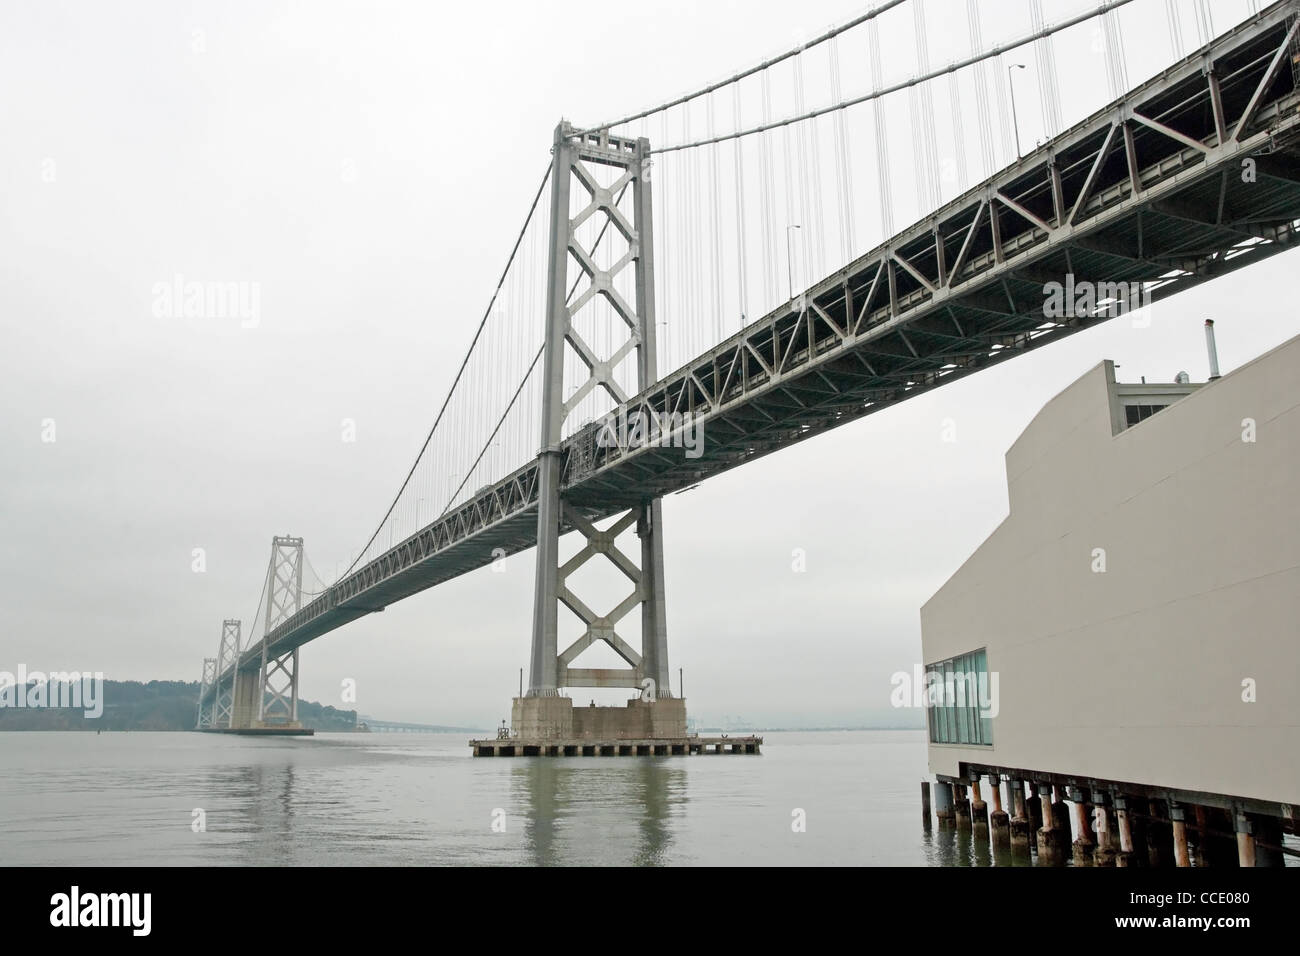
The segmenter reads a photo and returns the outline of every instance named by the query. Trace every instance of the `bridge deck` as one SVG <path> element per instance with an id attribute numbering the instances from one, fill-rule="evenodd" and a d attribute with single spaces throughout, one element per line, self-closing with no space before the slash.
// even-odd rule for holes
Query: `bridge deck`
<path id="1" fill-rule="evenodd" d="M 1049 317 L 1044 310 L 1044 285 L 1073 276 L 1094 282 L 1143 284 L 1144 296 L 1157 301 L 1292 247 L 1300 214 L 1300 100 L 1293 77 L 1296 1 L 1289 0 L 1229 32 L 842 269 L 629 401 L 614 414 L 688 415 L 704 430 L 703 453 L 695 459 L 674 447 L 600 447 L 596 423 L 565 440 L 562 478 L 565 500 L 589 521 L 615 514 L 651 497 L 667 494 L 1104 321 L 1106 312 Z M 537 466 L 532 461 L 328 589 L 264 638 L 276 656 L 387 605 L 476 568 L 536 544 Z M 263 652 L 258 643 L 241 655 L 240 670 L 255 670 Z M 1249 182 L 1242 169 L 1245 158 L 1255 164 Z"/>

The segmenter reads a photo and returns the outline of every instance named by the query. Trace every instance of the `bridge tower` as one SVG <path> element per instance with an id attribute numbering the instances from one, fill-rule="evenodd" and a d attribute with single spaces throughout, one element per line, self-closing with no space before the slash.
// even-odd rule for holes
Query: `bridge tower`
<path id="1" fill-rule="evenodd" d="M 266 616 L 263 630 L 261 676 L 257 684 L 261 692 L 256 701 L 256 726 L 297 726 L 299 648 L 269 656 L 267 638 L 275 628 L 295 613 L 301 607 L 303 557 L 303 539 L 299 537 L 275 536 L 272 542 L 272 553 L 268 571 Z"/>
<path id="2" fill-rule="evenodd" d="M 203 662 L 196 727 L 201 730 L 212 728 L 212 708 L 203 706 L 208 690 L 214 682 L 217 674 L 216 663 L 216 658 L 204 658 Z"/>
<path id="3" fill-rule="evenodd" d="M 226 730 L 232 727 L 236 695 L 239 681 L 237 668 L 241 642 L 241 620 L 226 619 L 222 624 L 222 632 L 215 667 L 216 678 L 221 680 L 214 692 L 209 726 Z M 221 679 L 228 671 L 229 679 Z"/>
<path id="4" fill-rule="evenodd" d="M 603 389 L 617 405 L 629 400 L 615 377 L 615 371 L 634 349 L 638 391 L 657 382 L 649 140 L 617 137 L 603 131 L 579 134 L 564 121 L 555 130 L 551 179 L 551 216 L 544 352 L 535 600 L 528 691 L 514 703 L 514 729 L 523 735 L 568 736 L 572 729 L 572 701 L 558 694 L 561 687 L 621 687 L 642 689 L 644 701 L 656 701 L 661 718 L 680 710 L 681 734 L 685 732 L 684 702 L 672 700 L 669 678 L 664 597 L 661 503 L 659 497 L 644 500 L 602 531 L 567 502 L 561 490 L 564 467 L 562 443 L 564 425 L 580 401 L 595 389 Z M 597 614 L 570 589 L 566 581 L 582 565 L 599 555 L 610 561 L 633 585 L 632 593 L 607 613 Z M 628 338 L 609 355 L 598 355 L 580 332 L 574 318 L 597 297 L 602 297 L 626 326 Z M 620 235 L 628 250 L 603 269 L 594 248 L 585 248 L 578 229 L 590 221 Z M 570 667 L 573 660 L 596 641 L 604 641 L 627 663 L 627 668 L 599 669 Z M 560 603 L 585 624 L 584 634 L 562 651 L 558 645 Z M 617 623 L 639 605 L 641 612 L 641 651 L 634 650 L 617 632 Z M 563 565 L 558 558 L 562 525 L 584 534 L 586 546 Z M 565 357 L 571 351 L 588 376 L 569 397 L 564 394 Z M 634 523 L 641 547 L 640 566 L 616 547 L 615 538 Z M 596 166 L 614 169 L 613 181 L 603 186 Z M 629 302 L 627 280 L 615 281 L 630 268 L 635 290 Z M 586 200 L 571 217 L 571 196 Z"/>

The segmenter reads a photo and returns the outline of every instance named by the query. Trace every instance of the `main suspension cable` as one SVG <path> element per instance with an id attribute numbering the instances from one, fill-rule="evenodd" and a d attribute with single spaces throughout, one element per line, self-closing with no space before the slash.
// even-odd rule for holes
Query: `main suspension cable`
<path id="1" fill-rule="evenodd" d="M 830 105 L 778 120 L 710 138 L 651 149 L 652 155 L 690 149 L 751 135 L 809 120 L 891 94 L 965 68 L 1050 36 L 1132 2 L 1132 0 L 1107 0 L 1096 8 L 1055 24 L 1044 27 L 1013 41 L 996 45 L 981 53 L 949 64 L 921 75 Z"/>
<path id="2" fill-rule="evenodd" d="M 551 173 L 551 165 L 548 164 L 507 262 L 466 354 L 435 420 L 426 437 L 416 458 L 393 500 L 372 535 L 341 577 L 351 573 L 373 544 L 401 498 L 446 411 L 477 344 L 516 256 Z"/>
<path id="3" fill-rule="evenodd" d="M 887 0 L 868 12 L 817 37 L 779 55 L 765 60 L 756 65 L 696 91 L 651 108 L 583 130 L 576 131 L 571 135 L 578 137 L 610 129 L 663 112 L 724 88 L 800 54 L 805 50 L 819 45 L 863 23 L 870 21 L 908 0 Z"/>

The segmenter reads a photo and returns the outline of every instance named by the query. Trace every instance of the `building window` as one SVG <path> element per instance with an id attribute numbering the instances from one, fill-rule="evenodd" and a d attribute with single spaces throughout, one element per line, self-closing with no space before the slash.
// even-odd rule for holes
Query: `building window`
<path id="1" fill-rule="evenodd" d="M 1156 404 L 1130 404 L 1125 406 L 1126 421 L 1126 425 L 1130 427 L 1150 417 L 1157 412 L 1168 406 Z"/>
<path id="2" fill-rule="evenodd" d="M 992 716 L 996 711 L 993 705 L 985 648 L 928 666 L 926 670 L 926 702 L 930 742 L 992 746 Z"/>

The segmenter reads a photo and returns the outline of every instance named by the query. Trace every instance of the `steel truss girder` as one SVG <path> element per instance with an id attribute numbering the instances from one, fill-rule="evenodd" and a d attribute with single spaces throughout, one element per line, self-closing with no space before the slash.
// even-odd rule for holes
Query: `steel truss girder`
<path id="1" fill-rule="evenodd" d="M 366 614 L 383 610 L 387 604 L 534 545 L 535 539 L 535 512 L 538 488 L 538 466 L 536 460 L 527 464 L 348 575 L 284 621 L 266 638 L 270 655 L 279 655 Z M 254 669 L 261 664 L 261 643 L 246 652 L 240 668 Z"/>
<path id="2" fill-rule="evenodd" d="M 646 490 L 676 491 L 712 474 L 1104 320 L 1101 314 L 1047 322 L 1042 309 L 1045 275 L 1061 281 L 1073 258 L 1108 257 L 1102 279 L 1142 282 L 1156 300 L 1290 245 L 1300 213 L 1300 173 L 1295 146 L 1299 98 L 1293 90 L 1277 91 L 1280 62 L 1297 49 L 1297 3 L 1287 0 L 1231 32 L 905 231 L 615 409 L 610 416 L 688 413 L 708 434 L 704 459 L 692 463 L 678 453 L 670 467 L 663 467 L 665 448 L 597 446 L 598 421 L 570 439 L 568 461 L 585 464 L 563 476 L 573 500 L 616 509 Z M 1195 220 L 1206 229 L 1189 251 L 1186 231 L 1166 228 L 1169 219 L 1188 219 L 1179 197 L 1205 208 L 1195 190 L 1209 180 L 1215 184 L 1217 202 Z M 1249 191 L 1240 180 L 1240 159 L 1256 156 L 1276 187 Z M 1228 112 L 1222 137 L 1207 104 L 1226 93 L 1243 108 Z M 756 410 L 771 425 L 746 426 Z M 734 426 L 715 439 L 715 421 Z"/>
<path id="3" fill-rule="evenodd" d="M 1157 300 L 1288 248 L 1300 210 L 1300 166 L 1295 145 L 1297 96 L 1261 83 L 1286 41 L 1298 4 L 1290 0 L 1267 9 L 885 243 L 807 290 L 790 309 L 778 309 L 620 406 L 691 409 L 706 425 L 705 456 L 685 462 L 679 449 L 640 448 L 593 457 L 597 423 L 560 443 L 561 483 L 569 504 L 592 521 L 619 514 L 649 495 L 665 494 L 1095 324 L 1102 319 L 1073 319 L 1041 331 L 1042 315 L 1015 314 L 1000 286 L 1036 269 L 1059 273 L 1072 257 L 1077 265 L 1105 243 L 1114 273 L 1142 278 L 1157 267 L 1176 274 L 1154 293 Z M 357 569 L 267 635 L 272 653 L 283 653 L 385 605 L 534 545 L 540 462 L 535 460 Z M 1227 224 L 1254 223 L 1273 239 L 1245 249 L 1231 229 L 1218 230 L 1185 255 L 1160 235 L 1174 221 L 1160 216 L 1154 202 L 1184 195 Z M 1104 162 L 1073 225 L 1067 224 L 1104 138 L 1112 139 L 1114 175 Z M 788 421 L 772 400 L 779 388 L 792 392 L 809 406 Z M 1196 195 L 1205 181 L 1220 182 L 1224 170 L 1235 184 L 1224 202 Z M 1258 161 L 1258 192 L 1242 194 L 1239 161 L 1247 156 Z M 844 392 L 840 397 L 811 391 L 812 376 L 831 378 Z M 245 651 L 240 668 L 255 671 L 262 652 L 259 644 Z M 939 329 L 958 330 L 966 348 L 932 335 Z M 1186 102 L 1185 115 L 1169 115 L 1161 99 Z M 926 361 L 913 357 L 897 332 L 901 327 Z M 925 276 L 934 293 L 917 282 L 898 257 Z M 998 249 L 992 243 L 991 210 L 999 222 Z M 1136 178 L 1127 151 L 1139 158 Z"/>

